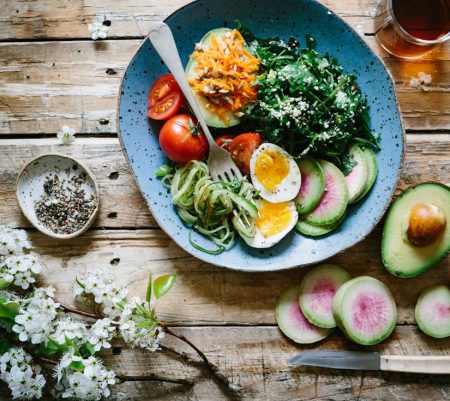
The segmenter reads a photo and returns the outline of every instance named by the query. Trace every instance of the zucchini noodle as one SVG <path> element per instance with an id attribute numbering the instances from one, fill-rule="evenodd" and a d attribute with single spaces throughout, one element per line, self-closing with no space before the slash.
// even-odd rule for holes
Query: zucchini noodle
<path id="1" fill-rule="evenodd" d="M 172 203 L 176 206 L 177 212 L 181 219 L 193 229 L 209 238 L 218 246 L 218 250 L 208 250 L 196 244 L 190 239 L 192 245 L 198 249 L 213 254 L 217 254 L 231 248 L 235 242 L 235 234 L 236 230 L 241 236 L 252 238 L 255 234 L 255 223 L 258 213 L 254 200 L 258 195 L 258 191 L 245 179 L 230 182 L 214 181 L 210 175 L 206 164 L 199 161 L 190 161 L 187 165 L 178 167 L 174 173 L 168 172 L 162 178 L 162 184 L 171 191 Z"/>

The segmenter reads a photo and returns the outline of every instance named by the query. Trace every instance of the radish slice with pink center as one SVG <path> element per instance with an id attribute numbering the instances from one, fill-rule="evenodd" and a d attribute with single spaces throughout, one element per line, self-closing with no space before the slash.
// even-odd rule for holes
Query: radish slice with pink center
<path id="1" fill-rule="evenodd" d="M 356 145 L 352 145 L 349 150 L 349 155 L 351 155 L 356 163 L 351 172 L 347 175 L 345 177 L 349 192 L 349 203 L 353 203 L 361 196 L 364 191 L 369 176 L 368 163 L 363 151 Z"/>
<path id="2" fill-rule="evenodd" d="M 394 299 L 389 289 L 380 281 L 371 277 L 366 276 L 362 276 L 349 281 L 340 288 L 336 294 L 339 304 L 337 308 L 333 308 L 335 313 L 339 315 L 337 321 L 339 325 L 350 339 L 361 345 L 372 345 L 380 343 L 388 337 L 394 330 L 397 318 L 397 311 Z"/>
<path id="3" fill-rule="evenodd" d="M 299 214 L 306 214 L 315 208 L 322 198 L 325 188 L 325 177 L 322 169 L 317 161 L 311 158 L 304 158 L 298 162 L 301 175 L 301 185 L 300 190 L 297 196 L 294 200 Z"/>
<path id="4" fill-rule="evenodd" d="M 295 342 L 302 344 L 310 344 L 321 340 L 325 338 L 331 333 L 332 329 L 325 329 L 317 327 L 309 322 L 303 314 L 299 305 L 299 285 L 294 285 L 284 290 L 280 295 L 277 301 L 276 308 L 276 321 L 281 331 L 289 338 Z"/>
<path id="5" fill-rule="evenodd" d="M 337 291 L 342 284 L 351 279 L 351 276 L 342 268 L 338 266 L 329 264 L 325 264 L 316 267 L 309 271 L 304 277 L 300 285 L 300 294 L 299 301 L 301 309 L 307 320 L 318 327 L 327 328 L 331 328 L 336 327 L 336 322 L 333 316 L 332 309 L 332 302 Z"/>
<path id="6" fill-rule="evenodd" d="M 320 160 L 319 163 L 325 175 L 325 191 L 317 207 L 311 212 L 305 215 L 304 219 L 307 223 L 320 226 L 332 224 L 336 222 L 342 217 L 346 210 L 349 198 L 347 185 L 343 173 L 333 164 L 324 160 Z"/>
<path id="7" fill-rule="evenodd" d="M 427 289 L 422 292 L 417 302 L 415 310 L 415 317 L 420 329 L 425 333 L 436 338 L 444 338 L 450 336 L 450 288 L 444 285 L 439 285 Z"/>

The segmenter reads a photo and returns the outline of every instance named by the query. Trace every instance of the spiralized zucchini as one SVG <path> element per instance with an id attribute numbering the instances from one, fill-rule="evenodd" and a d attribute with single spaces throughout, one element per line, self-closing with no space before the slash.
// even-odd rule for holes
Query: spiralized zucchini
<path id="1" fill-rule="evenodd" d="M 177 168 L 174 174 L 166 173 L 162 178 L 164 187 L 170 188 L 173 204 L 175 205 L 180 218 L 198 232 L 209 238 L 218 246 L 218 250 L 208 250 L 191 241 L 192 246 L 209 253 L 217 254 L 232 247 L 235 241 L 235 234 L 236 230 L 241 236 L 252 238 L 255 234 L 255 223 L 258 213 L 254 200 L 258 195 L 258 191 L 245 179 L 230 182 L 214 181 L 210 175 L 207 165 L 199 161 L 191 161 L 187 164 Z"/>

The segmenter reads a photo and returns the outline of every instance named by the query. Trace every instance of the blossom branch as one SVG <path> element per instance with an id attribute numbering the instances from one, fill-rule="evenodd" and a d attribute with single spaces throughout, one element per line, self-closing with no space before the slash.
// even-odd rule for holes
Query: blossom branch
<path id="1" fill-rule="evenodd" d="M 71 307 L 67 305 L 61 303 L 60 306 L 60 308 L 64 311 L 68 313 L 72 313 L 77 314 L 81 316 L 87 317 L 95 319 L 99 319 L 100 318 L 97 314 L 88 312 Z"/>
<path id="2" fill-rule="evenodd" d="M 163 324 L 162 326 L 167 334 L 171 335 L 175 337 L 189 345 L 200 357 L 209 373 L 222 385 L 228 390 L 236 394 L 240 392 L 239 386 L 234 384 L 230 382 L 228 378 L 220 372 L 218 367 L 210 361 L 203 352 L 188 339 L 184 335 L 173 332 L 167 325 Z"/>
<path id="3" fill-rule="evenodd" d="M 180 384 L 186 386 L 193 386 L 194 382 L 190 380 L 186 379 L 179 379 L 163 377 L 156 375 L 152 374 L 144 375 L 132 376 L 116 374 L 116 379 L 120 380 L 120 382 L 135 381 L 151 381 L 171 383 L 176 384 Z"/>

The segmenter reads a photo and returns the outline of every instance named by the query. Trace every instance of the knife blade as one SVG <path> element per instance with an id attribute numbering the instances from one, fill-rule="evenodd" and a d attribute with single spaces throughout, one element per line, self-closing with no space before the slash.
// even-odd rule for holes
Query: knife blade
<path id="1" fill-rule="evenodd" d="M 290 364 L 322 367 L 338 369 L 376 370 L 380 370 L 380 356 L 378 352 L 343 351 L 315 350 L 308 351 L 302 352 L 287 360 Z"/>
<path id="2" fill-rule="evenodd" d="M 377 352 L 353 351 L 308 350 L 297 354 L 288 360 L 289 364 L 323 367 L 337 369 L 372 370 L 378 370 L 417 373 L 440 374 L 450 374 L 450 356 L 412 356 L 390 355 L 381 355 Z"/>

